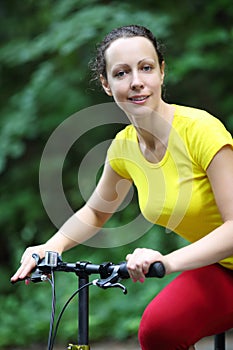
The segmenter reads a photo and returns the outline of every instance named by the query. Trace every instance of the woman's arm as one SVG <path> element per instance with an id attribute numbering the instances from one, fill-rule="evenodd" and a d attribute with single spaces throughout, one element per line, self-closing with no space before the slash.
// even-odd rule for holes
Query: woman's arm
<path id="1" fill-rule="evenodd" d="M 223 220 L 223 224 L 219 227 L 198 241 L 164 256 L 157 251 L 144 249 L 135 251 L 134 253 L 127 256 L 129 270 L 131 270 L 131 276 L 137 280 L 143 280 L 143 276 L 147 271 L 151 263 L 157 260 L 161 260 L 164 264 L 167 272 L 168 273 L 193 269 L 215 263 L 229 256 L 233 255 L 233 151 L 231 146 L 224 146 L 215 156 L 211 162 L 207 170 L 207 175 L 211 184 L 215 197 L 216 202 Z"/>
<path id="2" fill-rule="evenodd" d="M 99 231 L 99 230 L 112 215 L 123 200 L 127 194 L 131 186 L 131 182 L 122 178 L 107 164 L 106 164 L 100 180 L 95 190 L 87 203 L 70 218 L 68 219 L 55 235 L 48 240 L 45 244 L 27 248 L 22 257 L 20 267 L 11 279 L 13 281 L 25 278 L 35 266 L 35 262 L 31 255 L 36 252 L 41 258 L 44 257 L 46 251 L 55 251 L 60 254 L 65 251 L 85 241 Z"/>
<path id="3" fill-rule="evenodd" d="M 207 170 L 207 175 L 211 184 L 215 197 L 216 202 L 223 220 L 223 224 L 219 227 L 198 241 L 182 249 L 172 253 L 167 256 L 169 268 L 171 272 L 176 271 L 181 271 L 215 263 L 229 256 L 233 255 L 233 149 L 229 146 L 225 146 L 217 153 L 211 162 Z"/>

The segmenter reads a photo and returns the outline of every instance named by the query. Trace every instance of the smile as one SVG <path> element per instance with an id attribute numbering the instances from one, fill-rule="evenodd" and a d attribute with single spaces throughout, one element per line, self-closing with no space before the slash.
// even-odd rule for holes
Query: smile
<path id="1" fill-rule="evenodd" d="M 143 102 L 150 96 L 133 96 L 135 97 L 130 97 L 129 100 L 135 102 Z"/>

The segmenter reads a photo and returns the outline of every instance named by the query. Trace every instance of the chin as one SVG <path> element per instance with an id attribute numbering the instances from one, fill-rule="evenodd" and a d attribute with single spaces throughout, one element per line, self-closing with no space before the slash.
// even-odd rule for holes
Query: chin
<path id="1" fill-rule="evenodd" d="M 145 104 L 139 104 L 133 103 L 129 101 L 125 102 L 117 102 L 117 105 L 126 113 L 134 113 L 138 114 L 145 113 L 147 114 L 152 112 L 153 110 L 152 108 Z"/>

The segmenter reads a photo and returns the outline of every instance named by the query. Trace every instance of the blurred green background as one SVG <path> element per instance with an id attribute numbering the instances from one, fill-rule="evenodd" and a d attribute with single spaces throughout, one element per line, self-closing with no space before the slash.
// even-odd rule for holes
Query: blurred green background
<path id="1" fill-rule="evenodd" d="M 0 65 L 1 79 L 0 110 L 0 228 L 1 232 L 0 239 L 0 276 L 0 347 L 4 349 L 34 343 L 46 343 L 50 310 L 50 300 L 51 292 L 49 284 L 31 285 L 27 287 L 22 283 L 12 287 L 9 280 L 19 263 L 20 257 L 26 246 L 44 242 L 56 231 L 44 210 L 40 195 L 39 182 L 39 166 L 42 153 L 49 136 L 61 122 L 74 113 L 90 106 L 110 101 L 99 87 L 90 82 L 89 61 L 93 56 L 95 46 L 109 30 L 117 26 L 129 24 L 140 24 L 150 28 L 165 48 L 166 67 L 166 100 L 171 103 L 188 105 L 207 110 L 223 121 L 229 131 L 233 131 L 233 110 L 232 87 L 233 65 L 233 11 L 232 0 L 215 0 L 209 1 L 195 0 L 121 1 L 71 0 L 1 0 L 0 5 Z M 126 282 L 129 291 L 127 296 L 123 296 L 119 290 L 100 290 L 92 287 L 90 291 L 90 335 L 93 340 L 105 338 L 107 333 L 111 338 L 124 339 L 136 335 L 141 313 L 147 303 L 172 277 L 167 277 L 163 280 L 148 280 L 142 285 Z M 107 249 L 100 249 L 83 246 L 65 253 L 63 259 L 67 261 L 88 260 L 97 263 L 110 260 L 116 262 L 124 260 L 126 254 L 138 246 L 153 247 L 165 253 L 186 243 L 172 233 L 166 234 L 163 229 L 155 226 L 139 240 L 123 247 Z M 64 166 L 63 179 L 66 195 L 74 211 L 84 203 L 76 183 L 78 166 L 90 146 L 106 139 L 106 128 L 99 128 L 90 136 L 82 137 L 67 158 Z M 77 304 L 74 300 L 67 311 L 58 334 L 58 342 L 64 343 L 67 339 L 75 341 L 76 333 Z M 57 279 L 58 310 L 76 288 L 75 276 L 58 275 Z M 135 201 L 123 214 L 113 219 L 113 225 L 121 225 L 135 210 Z M 107 138 L 111 138 L 116 132 L 116 127 L 107 129 Z"/>

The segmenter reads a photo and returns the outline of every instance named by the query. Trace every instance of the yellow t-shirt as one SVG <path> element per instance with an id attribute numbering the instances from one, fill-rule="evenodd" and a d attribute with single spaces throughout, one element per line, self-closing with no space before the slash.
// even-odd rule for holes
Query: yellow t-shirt
<path id="1" fill-rule="evenodd" d="M 162 160 L 158 164 L 151 163 L 144 158 L 139 147 L 136 130 L 133 125 L 129 125 L 117 134 L 108 151 L 108 160 L 111 166 L 119 175 L 132 181 L 137 189 L 140 209 L 145 218 L 151 222 L 165 227 L 192 242 L 196 241 L 222 224 L 222 220 L 206 173 L 206 169 L 214 156 L 225 144 L 233 145 L 232 137 L 220 121 L 204 111 L 192 108 L 175 105 L 175 113 L 169 138 L 167 150 Z M 233 269 L 233 256 L 219 262 L 225 267 Z"/>

